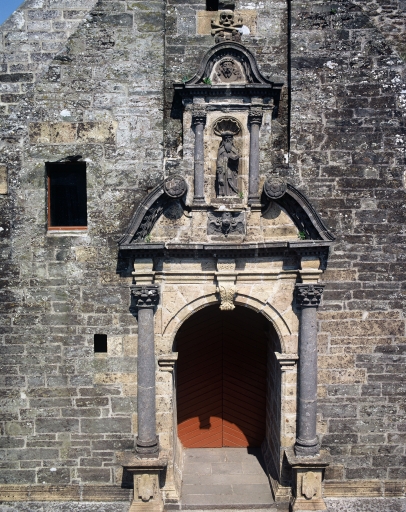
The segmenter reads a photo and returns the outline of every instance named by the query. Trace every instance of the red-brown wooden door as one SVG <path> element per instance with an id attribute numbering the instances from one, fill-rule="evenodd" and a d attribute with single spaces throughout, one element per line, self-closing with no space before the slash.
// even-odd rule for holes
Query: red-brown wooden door
<path id="1" fill-rule="evenodd" d="M 184 447 L 236 447 L 259 446 L 265 437 L 266 395 L 266 367 L 267 351 L 264 317 L 246 308 L 238 307 L 230 312 L 220 310 L 218 306 L 204 308 L 192 316 L 181 328 L 176 338 L 178 355 L 177 370 L 177 397 L 178 435 Z"/>

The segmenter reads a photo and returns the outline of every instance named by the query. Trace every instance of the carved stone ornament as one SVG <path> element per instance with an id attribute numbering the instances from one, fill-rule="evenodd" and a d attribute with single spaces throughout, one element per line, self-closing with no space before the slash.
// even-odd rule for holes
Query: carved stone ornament
<path id="1" fill-rule="evenodd" d="M 320 304 L 321 299 L 324 289 L 324 285 L 314 284 L 296 284 L 296 304 L 298 308 L 315 307 L 317 308 Z"/>
<path id="2" fill-rule="evenodd" d="M 234 12 L 231 10 L 227 9 L 220 12 L 218 22 L 214 19 L 211 20 L 211 33 L 215 38 L 215 42 L 218 43 L 225 41 L 241 42 L 241 33 L 238 29 L 242 28 L 243 24 L 242 18 L 236 19 Z"/>
<path id="3" fill-rule="evenodd" d="M 235 119 L 231 117 L 219 117 L 214 124 L 213 128 L 214 134 L 221 137 L 225 135 L 230 135 L 234 136 L 239 134 L 241 131 L 241 126 L 239 122 Z"/>
<path id="4" fill-rule="evenodd" d="M 187 184 L 183 177 L 179 176 L 171 176 L 165 180 L 164 187 L 165 192 L 169 197 L 174 198 L 180 198 L 186 193 L 187 189 Z"/>
<path id="5" fill-rule="evenodd" d="M 208 212 L 208 220 L 207 235 L 222 234 L 226 237 L 230 234 L 245 234 L 245 217 L 244 212 Z"/>
<path id="6" fill-rule="evenodd" d="M 249 113 L 249 122 L 252 124 L 260 124 L 262 123 L 263 111 L 262 107 L 258 106 L 254 106 L 250 108 Z"/>
<path id="7" fill-rule="evenodd" d="M 278 199 L 282 197 L 285 193 L 287 189 L 287 183 L 282 178 L 275 176 L 269 176 L 264 183 L 264 192 L 267 197 L 271 199 Z"/>
<path id="8" fill-rule="evenodd" d="M 220 81 L 225 82 L 229 82 L 242 81 L 243 77 L 239 67 L 234 59 L 230 57 L 226 57 L 218 64 L 217 69 L 217 76 Z"/>
<path id="9" fill-rule="evenodd" d="M 221 304 L 220 305 L 220 310 L 225 311 L 230 311 L 235 309 L 234 301 L 234 297 L 237 291 L 236 286 L 232 285 L 219 284 L 216 290 L 220 295 Z"/>
<path id="10" fill-rule="evenodd" d="M 153 307 L 157 305 L 159 301 L 159 285 L 154 285 L 136 285 L 131 287 L 131 293 L 135 300 L 136 306 L 139 308 L 149 308 Z"/>
<path id="11" fill-rule="evenodd" d="M 138 497 L 142 499 L 142 501 L 147 502 L 154 497 L 155 492 L 154 485 L 154 479 L 148 474 L 144 474 L 138 477 Z"/>
<path id="12" fill-rule="evenodd" d="M 305 498 L 310 500 L 317 495 L 320 487 L 320 482 L 317 476 L 314 472 L 311 471 L 304 474 L 302 478 L 302 493 Z"/>
<path id="13" fill-rule="evenodd" d="M 192 121 L 194 125 L 198 124 L 202 124 L 204 125 L 206 121 L 207 115 L 206 109 L 202 106 L 196 106 L 193 108 L 192 117 Z"/>

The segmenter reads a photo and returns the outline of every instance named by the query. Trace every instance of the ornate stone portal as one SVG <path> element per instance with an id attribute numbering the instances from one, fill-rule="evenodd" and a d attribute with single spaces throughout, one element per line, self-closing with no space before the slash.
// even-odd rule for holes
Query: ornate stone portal
<path id="1" fill-rule="evenodd" d="M 174 86 L 184 105 L 184 172 L 167 178 L 144 198 L 119 243 L 122 256 L 128 258 L 135 283 L 132 287 L 134 314 L 138 314 L 138 434 L 135 445 L 135 455 L 121 455 L 122 466 L 134 474 L 134 506 L 161 507 L 163 502 L 179 502 L 182 465 L 182 448 L 176 434 L 176 334 L 185 319 L 201 308 L 216 303 L 225 314 L 239 305 L 251 308 L 269 319 L 274 345 L 278 347 L 273 356 L 279 368 L 269 368 L 275 396 L 280 396 L 278 425 L 268 427 L 269 437 L 264 442 L 270 478 L 276 499 L 289 496 L 283 462 L 285 452 L 297 478 L 295 507 L 310 503 L 314 510 L 322 509 L 321 485 L 323 468 L 328 464 L 319 452 L 316 411 L 317 362 L 316 315 L 322 292 L 318 280 L 326 265 L 330 243 L 334 239 L 306 197 L 292 185 L 273 174 L 260 178 L 259 138 L 269 136 L 274 105 L 278 102 L 281 84 L 274 84 L 261 75 L 250 52 L 238 43 L 220 43 L 207 54 L 196 76 L 188 82 Z M 146 470 L 149 462 L 154 469 Z"/>

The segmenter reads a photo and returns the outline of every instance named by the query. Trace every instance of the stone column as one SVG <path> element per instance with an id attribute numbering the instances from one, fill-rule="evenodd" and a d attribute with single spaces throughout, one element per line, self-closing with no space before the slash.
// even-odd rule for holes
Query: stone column
<path id="1" fill-rule="evenodd" d="M 301 311 L 299 348 L 298 411 L 298 433 L 294 449 L 296 456 L 315 456 L 319 454 L 320 446 L 318 441 L 316 424 L 317 420 L 317 309 L 319 305 L 323 291 L 325 285 L 313 284 L 296 284 L 296 305 Z"/>
<path id="2" fill-rule="evenodd" d="M 155 402 L 156 398 L 155 387 L 155 358 L 154 335 L 154 310 L 159 301 L 159 285 L 149 284 L 147 285 L 136 285 L 131 287 L 131 292 L 134 298 L 135 304 L 138 309 L 138 346 L 137 369 L 137 382 L 138 434 L 136 442 L 136 451 L 141 457 L 154 458 L 158 457 L 159 451 L 158 439 L 156 433 L 156 407 Z"/>
<path id="3" fill-rule="evenodd" d="M 192 121 L 195 128 L 194 166 L 194 193 L 193 204 L 205 204 L 204 191 L 204 128 L 206 120 L 206 112 L 203 106 L 199 107 L 195 106 L 193 113 Z"/>
<path id="4" fill-rule="evenodd" d="M 260 159 L 259 148 L 259 132 L 262 121 L 262 108 L 258 106 L 250 108 L 249 114 L 250 132 L 250 143 L 249 166 L 249 181 L 248 202 L 251 204 L 256 204 L 260 202 L 259 193 L 259 163 Z"/>

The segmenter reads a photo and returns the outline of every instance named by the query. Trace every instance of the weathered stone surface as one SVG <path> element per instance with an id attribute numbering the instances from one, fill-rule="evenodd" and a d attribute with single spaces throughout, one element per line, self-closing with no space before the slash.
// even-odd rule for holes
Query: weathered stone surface
<path id="1" fill-rule="evenodd" d="M 4 485 L 58 485 L 58 490 L 24 492 L 24 500 L 77 499 L 79 492 L 71 487 L 82 482 L 81 499 L 104 499 L 121 485 L 114 461 L 114 451 L 133 449 L 137 423 L 136 402 L 138 323 L 129 306 L 130 263 L 117 255 L 116 241 L 142 198 L 169 173 L 181 173 L 192 185 L 194 136 L 190 113 L 185 114 L 183 132 L 180 103 L 173 96 L 172 83 L 193 76 L 204 53 L 214 45 L 203 4 L 124 1 L 97 3 L 93 0 L 27 0 L 1 28 L 0 115 L 2 124 L 0 178 L 1 325 L 0 332 L 2 402 L 0 424 L 0 447 L 7 452 L 1 478 Z M 326 496 L 386 496 L 383 500 L 328 501 L 331 510 L 402 510 L 403 502 L 389 497 L 404 496 L 405 365 L 406 349 L 404 309 L 405 97 L 405 2 L 342 1 L 335 4 L 305 0 L 291 3 L 289 95 L 283 88 L 278 110 L 265 112 L 260 132 L 259 182 L 273 169 L 307 194 L 337 237 L 323 281 L 327 285 L 319 314 L 319 429 L 324 447 L 330 447 L 334 461 L 326 474 Z M 281 345 L 275 351 L 297 353 L 298 317 L 292 306 L 292 292 L 299 266 L 288 278 L 282 262 L 253 259 L 235 263 L 238 271 L 236 303 L 263 311 L 278 328 Z M 172 353 L 175 330 L 196 309 L 217 301 L 215 279 L 216 261 L 179 260 L 161 263 L 168 274 L 164 295 L 155 317 L 156 355 Z M 56 235 L 46 234 L 46 182 L 44 163 L 80 153 L 87 163 L 88 233 Z M 256 1 L 237 5 L 250 32 L 241 41 L 256 55 L 261 72 L 271 79 L 288 83 L 287 15 L 285 3 Z M 279 422 L 280 397 L 272 392 L 270 442 L 278 437 L 281 445 L 292 446 L 296 433 L 296 368 L 282 371 L 270 353 L 270 390 L 282 387 L 284 400 Z M 253 212 L 247 241 L 298 240 L 298 230 L 285 212 L 274 205 L 262 216 Z M 171 373 L 156 368 L 157 428 L 162 448 L 171 454 L 174 400 Z M 170 229 L 180 241 L 189 240 L 191 220 L 182 214 L 182 220 L 157 223 L 151 238 L 164 239 Z M 12 503 L 0 505 L 0 510 L 70 511 L 71 503 Z M 129 508 L 115 496 L 115 505 L 74 502 L 77 510 L 107 512 Z M 93 334 L 108 334 L 108 353 L 100 357 L 93 354 Z M 218 146 L 207 139 L 205 150 L 211 158 L 205 188 L 210 188 Z M 205 224 L 200 212 L 193 212 L 193 239 L 200 240 L 199 226 Z M 245 116 L 240 118 L 245 130 L 241 148 L 250 146 Z M 279 443 L 271 446 L 273 460 L 279 460 Z M 255 284 L 243 277 L 243 272 L 255 274 Z M 247 191 L 247 164 L 245 160 L 243 185 Z M 216 121 L 212 111 L 207 130 Z"/>

